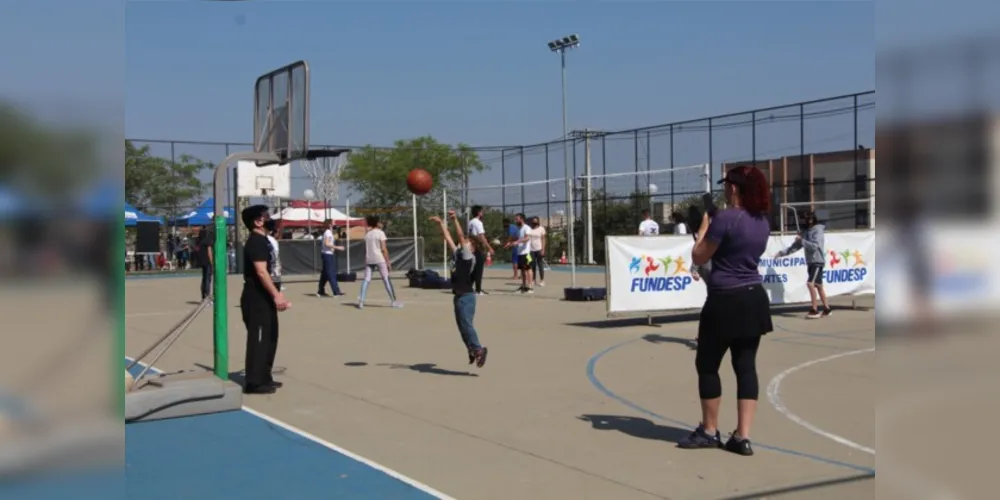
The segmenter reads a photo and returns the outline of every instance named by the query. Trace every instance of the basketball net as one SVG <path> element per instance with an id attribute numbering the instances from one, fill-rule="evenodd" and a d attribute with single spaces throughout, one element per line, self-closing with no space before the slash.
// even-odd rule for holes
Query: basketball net
<path id="1" fill-rule="evenodd" d="M 326 203 L 339 199 L 339 180 L 342 167 L 346 164 L 349 154 L 343 154 L 335 158 L 328 157 L 301 161 L 302 167 L 312 181 L 312 188 L 315 194 L 315 200 L 322 201 Z"/>

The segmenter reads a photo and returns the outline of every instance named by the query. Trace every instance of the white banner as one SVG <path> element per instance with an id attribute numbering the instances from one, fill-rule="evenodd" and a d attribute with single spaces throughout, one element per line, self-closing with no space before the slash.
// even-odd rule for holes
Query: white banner
<path id="1" fill-rule="evenodd" d="M 690 236 L 661 236 L 655 237 L 617 236 L 606 238 L 607 259 L 606 278 L 608 290 L 607 307 L 608 314 L 653 312 L 657 311 L 700 308 L 705 301 L 706 291 L 704 282 L 695 278 L 691 271 L 691 252 L 695 243 Z M 875 294 L 875 233 L 871 231 L 826 233 L 826 260 L 824 272 L 824 284 L 828 296 L 868 294 Z M 773 304 L 808 302 L 807 268 L 803 251 L 775 260 L 774 255 L 792 244 L 794 236 L 772 236 L 759 264 L 759 270 Z"/>

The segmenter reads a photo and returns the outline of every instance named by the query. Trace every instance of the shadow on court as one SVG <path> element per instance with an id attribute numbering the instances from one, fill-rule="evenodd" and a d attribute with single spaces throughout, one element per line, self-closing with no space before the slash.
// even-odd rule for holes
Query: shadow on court
<path id="1" fill-rule="evenodd" d="M 783 488 L 757 492 L 745 495 L 727 497 L 722 500 L 750 500 L 763 498 L 782 497 L 787 495 L 806 494 L 816 495 L 820 489 L 841 487 L 875 480 L 875 474 L 860 474 L 841 478 L 807 483 Z"/>
<path id="2" fill-rule="evenodd" d="M 478 374 L 465 371 L 456 371 L 440 368 L 436 364 L 432 363 L 403 364 L 401 363 L 380 363 L 375 366 L 386 367 L 392 369 L 404 369 L 424 374 L 429 374 L 443 376 L 468 377 L 479 377 Z M 368 366 L 368 362 L 357 361 L 344 363 L 344 366 L 351 367 L 363 367 Z"/>
<path id="3" fill-rule="evenodd" d="M 642 439 L 675 443 L 690 434 L 691 430 L 665 425 L 661 425 L 644 418 L 613 415 L 582 415 L 576 418 L 582 421 L 590 423 L 593 429 L 604 431 L 617 431 L 623 434 Z"/>
<path id="4" fill-rule="evenodd" d="M 658 334 L 648 334 L 642 337 L 646 342 L 657 344 L 678 344 L 687 347 L 691 350 L 697 350 L 697 343 L 694 339 L 690 338 L 671 337 Z"/>

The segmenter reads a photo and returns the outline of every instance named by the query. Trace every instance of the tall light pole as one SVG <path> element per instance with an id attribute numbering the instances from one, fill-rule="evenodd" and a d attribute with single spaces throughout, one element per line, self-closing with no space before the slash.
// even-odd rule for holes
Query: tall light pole
<path id="1" fill-rule="evenodd" d="M 576 288 L 575 248 L 574 229 L 574 205 L 573 198 L 574 180 L 571 173 L 568 148 L 569 135 L 567 113 L 566 55 L 567 50 L 579 47 L 581 41 L 576 33 L 548 42 L 548 46 L 551 51 L 559 53 L 561 64 L 562 96 L 562 115 L 564 172 L 566 187 L 566 210 L 568 222 L 567 227 L 567 237 L 568 257 L 571 274 L 571 287 Z"/>

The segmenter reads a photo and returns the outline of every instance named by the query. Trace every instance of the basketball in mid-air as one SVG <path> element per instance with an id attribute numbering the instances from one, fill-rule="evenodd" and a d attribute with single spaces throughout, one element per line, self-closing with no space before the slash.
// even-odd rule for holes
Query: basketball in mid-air
<path id="1" fill-rule="evenodd" d="M 407 179 L 407 187 L 412 193 L 419 196 L 424 195 L 431 191 L 433 184 L 433 180 L 429 172 L 420 168 L 415 168 L 409 172 Z"/>

